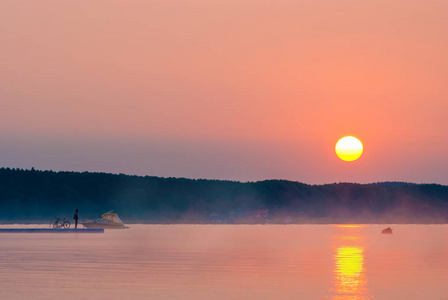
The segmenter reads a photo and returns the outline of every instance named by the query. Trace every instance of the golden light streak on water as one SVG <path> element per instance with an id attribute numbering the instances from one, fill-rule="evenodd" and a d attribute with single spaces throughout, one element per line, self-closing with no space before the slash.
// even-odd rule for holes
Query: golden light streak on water
<path id="1" fill-rule="evenodd" d="M 341 228 L 357 228 L 364 227 L 367 225 L 363 224 L 339 224 L 335 225 L 336 227 Z"/>
<path id="2" fill-rule="evenodd" d="M 334 285 L 332 289 L 332 295 L 329 299 L 336 300 L 362 300 L 373 299 L 373 296 L 369 292 L 367 286 L 367 278 L 364 264 L 365 260 L 365 238 L 358 229 L 366 225 L 350 224 L 345 224 L 341 225 L 336 225 L 336 227 L 344 231 L 335 236 L 336 244 L 334 247 L 334 273 L 333 277 Z"/>
<path id="3" fill-rule="evenodd" d="M 334 275 L 336 296 L 331 299 L 343 300 L 366 299 L 363 295 L 367 295 L 366 280 L 364 269 L 364 248 L 360 247 L 342 247 L 338 248 L 334 257 L 336 261 Z"/>

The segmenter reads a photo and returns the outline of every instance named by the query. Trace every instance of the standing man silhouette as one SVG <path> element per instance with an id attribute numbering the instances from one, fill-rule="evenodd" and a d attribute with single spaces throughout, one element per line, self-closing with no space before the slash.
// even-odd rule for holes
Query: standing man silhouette
<path id="1" fill-rule="evenodd" d="M 78 219 L 78 209 L 76 209 L 73 219 L 75 220 L 75 229 L 77 229 Z"/>

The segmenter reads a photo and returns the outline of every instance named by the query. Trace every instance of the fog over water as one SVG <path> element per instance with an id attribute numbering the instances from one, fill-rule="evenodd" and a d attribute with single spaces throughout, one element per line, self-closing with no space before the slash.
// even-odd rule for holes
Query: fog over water
<path id="1" fill-rule="evenodd" d="M 47 299 L 51 298 L 118 299 L 350 299 L 445 299 L 448 294 L 446 283 L 448 276 L 448 225 L 391 225 L 394 231 L 392 235 L 380 234 L 385 225 L 133 225 L 129 230 L 107 231 L 103 234 L 54 234 L 0 233 L 0 287 L 4 299 Z M 24 225 L 4 225 L 0 227 L 24 227 Z M 32 228 L 38 225 L 25 225 Z"/>

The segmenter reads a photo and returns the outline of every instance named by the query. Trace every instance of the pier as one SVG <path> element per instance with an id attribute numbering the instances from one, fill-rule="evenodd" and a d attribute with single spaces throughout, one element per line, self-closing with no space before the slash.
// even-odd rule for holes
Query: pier
<path id="1" fill-rule="evenodd" d="M 70 229 L 54 228 L 56 229 L 50 228 L 0 228 L 0 233 L 104 233 L 104 229 L 97 228 L 93 229 Z"/>

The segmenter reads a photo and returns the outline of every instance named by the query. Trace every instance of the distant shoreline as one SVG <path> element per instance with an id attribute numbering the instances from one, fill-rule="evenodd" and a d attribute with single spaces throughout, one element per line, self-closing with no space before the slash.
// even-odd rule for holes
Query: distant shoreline
<path id="1" fill-rule="evenodd" d="M 0 168 L 0 223 L 49 224 L 51 219 L 57 216 L 64 217 L 73 223 L 73 214 L 78 208 L 80 220 L 96 219 L 100 214 L 112 210 L 118 214 L 125 224 L 261 224 L 265 223 L 280 224 L 343 224 L 348 223 L 369 224 L 448 224 L 448 186 L 433 184 L 417 184 L 398 182 L 385 182 L 373 184 L 339 183 L 320 185 L 310 185 L 298 182 L 282 180 L 269 180 L 247 183 L 213 180 L 199 180 L 179 178 L 142 177 L 101 173 L 59 172 Z"/>
<path id="2" fill-rule="evenodd" d="M 156 222 L 137 220 L 123 221 L 127 225 L 328 225 L 349 224 L 382 225 L 394 224 L 407 225 L 448 225 L 448 220 L 418 220 L 414 221 L 406 220 L 392 220 L 377 222 L 379 221 L 368 221 L 341 219 L 326 218 L 322 219 L 318 218 L 319 219 L 308 219 L 297 222 L 270 222 L 266 223 L 246 222 L 222 223 L 214 223 L 205 221 L 201 222 L 194 222 L 192 221 L 188 222 L 172 221 Z M 50 225 L 50 221 L 44 222 L 41 220 L 0 220 L 0 225 L 29 225 L 33 224 L 40 225 Z M 75 222 L 71 222 L 73 227 Z"/>

